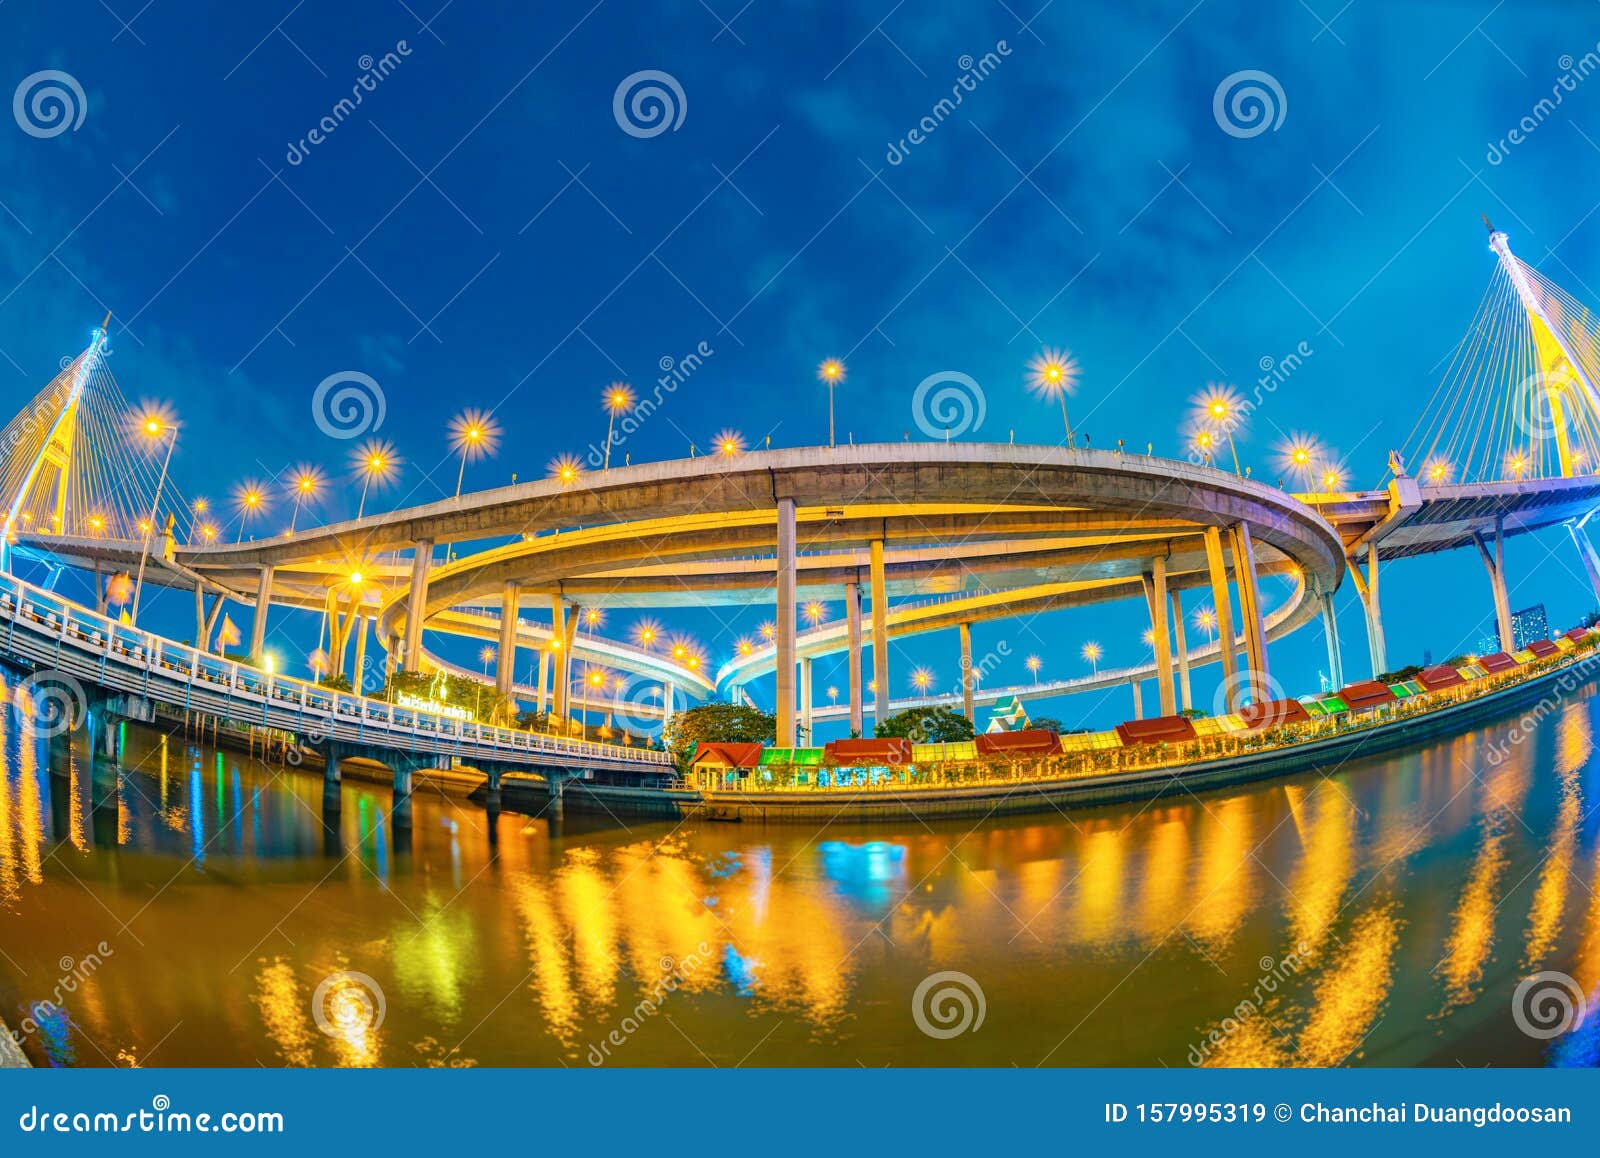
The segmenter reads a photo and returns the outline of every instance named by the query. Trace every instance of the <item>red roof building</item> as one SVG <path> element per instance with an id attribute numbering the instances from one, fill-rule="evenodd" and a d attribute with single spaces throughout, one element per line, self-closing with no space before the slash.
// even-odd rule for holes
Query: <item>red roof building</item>
<path id="1" fill-rule="evenodd" d="M 1396 701 L 1397 697 L 1388 685 L 1376 680 L 1357 682 L 1342 689 L 1338 694 L 1352 711 L 1367 710 Z"/>
<path id="2" fill-rule="evenodd" d="M 1311 716 L 1298 700 L 1290 698 L 1250 704 L 1237 713 L 1248 729 L 1253 731 L 1310 721 Z"/>
<path id="3" fill-rule="evenodd" d="M 1589 634 L 1588 629 L 1580 627 L 1575 627 L 1564 633 L 1565 637 L 1575 643 L 1582 642 Z"/>
<path id="4" fill-rule="evenodd" d="M 1197 739 L 1197 734 L 1192 721 L 1189 717 L 1175 715 L 1127 722 L 1117 725 L 1115 731 L 1124 746 L 1159 743 L 1177 743 Z"/>
<path id="5" fill-rule="evenodd" d="M 1458 686 L 1466 682 L 1459 670 L 1447 664 L 1440 664 L 1424 669 L 1416 678 L 1428 692 Z"/>
<path id="6" fill-rule="evenodd" d="M 725 742 L 719 743 L 702 741 L 698 745 L 690 766 L 697 768 L 755 768 L 759 766 L 763 745 L 757 742 Z"/>
<path id="7" fill-rule="evenodd" d="M 1552 641 L 1547 638 L 1530 642 L 1525 649 L 1531 652 L 1537 657 L 1541 659 L 1560 654 L 1560 648 Z"/>
<path id="8" fill-rule="evenodd" d="M 1014 732 L 1001 732 L 981 734 L 976 737 L 976 750 L 979 756 L 1001 756 L 1008 757 L 1058 754 L 1059 743 L 1055 733 L 1044 729 L 1028 729 Z"/>
<path id="9" fill-rule="evenodd" d="M 873 766 L 911 764 L 913 759 L 913 744 L 909 738 L 864 738 L 835 740 L 825 746 L 825 758 L 828 764 L 843 766 Z"/>
<path id="10" fill-rule="evenodd" d="M 1496 674 L 1516 668 L 1518 664 L 1514 657 L 1505 652 L 1499 652 L 1480 657 L 1476 663 L 1490 674 Z"/>

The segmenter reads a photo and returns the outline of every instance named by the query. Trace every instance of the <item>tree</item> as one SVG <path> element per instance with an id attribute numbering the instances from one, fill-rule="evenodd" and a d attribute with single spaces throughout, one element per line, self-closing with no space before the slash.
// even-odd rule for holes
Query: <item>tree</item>
<path id="1" fill-rule="evenodd" d="M 663 730 L 663 742 L 681 771 L 686 771 L 699 743 L 772 743 L 776 735 L 776 716 L 745 704 L 707 703 L 676 712 Z"/>
<path id="2" fill-rule="evenodd" d="M 1380 682 L 1388 684 L 1398 683 L 1415 678 L 1423 669 L 1420 665 L 1412 664 L 1390 672 L 1381 673 L 1375 678 Z"/>
<path id="3" fill-rule="evenodd" d="M 917 743 L 967 742 L 975 738 L 973 724 L 963 715 L 945 707 L 909 708 L 876 725 L 875 734 L 878 738 L 908 738 Z"/>
<path id="4" fill-rule="evenodd" d="M 351 679 L 345 672 L 331 675 L 324 676 L 317 681 L 320 686 L 339 692 L 352 692 L 353 686 Z"/>
<path id="5" fill-rule="evenodd" d="M 1066 730 L 1062 722 L 1057 718 L 1049 716 L 1042 716 L 1030 721 L 1031 729 L 1050 731 L 1059 735 Z"/>

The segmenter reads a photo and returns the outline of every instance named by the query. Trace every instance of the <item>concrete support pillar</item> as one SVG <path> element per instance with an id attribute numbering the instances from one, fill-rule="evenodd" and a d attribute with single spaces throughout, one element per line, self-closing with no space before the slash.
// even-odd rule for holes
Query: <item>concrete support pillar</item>
<path id="1" fill-rule="evenodd" d="M 675 693 L 674 684 L 665 681 L 662 686 L 662 698 L 663 728 L 672 718 L 675 711 Z"/>
<path id="2" fill-rule="evenodd" d="M 342 753 L 338 745 L 332 742 L 328 742 L 325 749 L 325 763 L 323 781 L 323 804 L 325 810 L 338 810 L 341 801 Z"/>
<path id="3" fill-rule="evenodd" d="M 212 650 L 210 645 L 216 632 L 218 622 L 221 616 L 225 602 L 225 597 L 219 592 L 215 598 L 210 611 L 205 620 L 202 636 L 204 642 L 200 645 L 202 650 Z"/>
<path id="4" fill-rule="evenodd" d="M 564 815 L 564 786 L 568 775 L 563 772 L 552 771 L 547 773 L 547 804 L 545 810 L 546 818 L 553 820 L 561 820 Z"/>
<path id="5" fill-rule="evenodd" d="M 519 585 L 514 580 L 503 584 L 502 590 L 496 676 L 496 690 L 503 696 L 510 696 L 513 688 L 515 671 Z"/>
<path id="6" fill-rule="evenodd" d="M 1141 680 L 1132 680 L 1131 685 L 1135 720 L 1144 720 L 1144 713 Z"/>
<path id="7" fill-rule="evenodd" d="M 884 555 L 884 544 L 881 539 L 872 541 L 870 547 L 870 585 L 872 640 L 874 659 L 874 678 L 876 685 L 874 708 L 875 724 L 881 724 L 888 719 L 890 699 L 887 629 L 887 606 Z"/>
<path id="8" fill-rule="evenodd" d="M 1583 564 L 1593 593 L 1600 600 L 1600 558 L 1580 521 L 1568 521 L 1566 525 L 1572 537 Z"/>
<path id="9" fill-rule="evenodd" d="M 502 774 L 499 769 L 486 769 L 487 780 L 485 791 L 485 810 L 492 815 L 501 811 L 502 801 Z"/>
<path id="10" fill-rule="evenodd" d="M 549 704 L 548 695 L 548 684 L 550 661 L 550 651 L 548 646 L 540 650 L 539 655 L 537 687 L 537 711 L 541 716 L 547 713 Z"/>
<path id="11" fill-rule="evenodd" d="M 356 644 L 352 674 L 352 690 L 357 695 L 364 695 L 366 651 L 369 619 L 357 612 L 355 619 Z"/>
<path id="12" fill-rule="evenodd" d="M 252 622 L 249 656 L 259 664 L 263 652 L 274 569 L 273 565 L 265 565 L 260 568 L 257 594 Z"/>
<path id="13" fill-rule="evenodd" d="M 864 719 L 863 700 L 861 595 L 859 582 L 848 582 L 846 586 L 847 633 L 848 639 L 850 728 L 852 735 L 859 736 L 863 735 Z"/>
<path id="14" fill-rule="evenodd" d="M 1164 716 L 1174 715 L 1177 711 L 1174 690 L 1166 558 L 1158 556 L 1152 561 L 1151 570 L 1142 577 L 1152 629 L 1152 639 L 1158 688 L 1159 711 Z"/>
<path id="15" fill-rule="evenodd" d="M 1379 566 L 1378 553 L 1375 544 L 1368 544 L 1367 570 L 1365 575 L 1353 558 L 1347 558 L 1347 565 L 1362 603 L 1367 634 L 1372 678 L 1388 670 L 1379 589 Z"/>
<path id="16" fill-rule="evenodd" d="M 776 747 L 795 747 L 796 602 L 797 592 L 795 503 L 792 498 L 780 498 L 777 504 L 776 645 Z"/>
<path id="17" fill-rule="evenodd" d="M 1184 616 L 1179 589 L 1172 588 L 1169 594 L 1170 608 L 1173 631 L 1173 644 L 1177 660 L 1179 688 L 1179 702 L 1183 711 L 1189 711 L 1193 708 L 1191 682 L 1190 659 L 1186 643 L 1186 632 Z"/>
<path id="18" fill-rule="evenodd" d="M 1252 538 L 1247 524 L 1239 523 L 1231 531 L 1234 560 L 1235 585 L 1238 593 L 1242 633 L 1244 638 L 1248 663 L 1246 691 L 1252 701 L 1260 701 L 1266 698 L 1270 682 L 1265 629 Z"/>
<path id="19" fill-rule="evenodd" d="M 813 660 L 809 657 L 800 659 L 800 742 L 805 745 L 812 745 L 813 677 Z"/>
<path id="20" fill-rule="evenodd" d="M 1216 615 L 1217 636 L 1220 652 L 1227 711 L 1236 711 L 1241 705 L 1232 609 L 1225 561 L 1222 549 L 1220 528 L 1206 527 L 1204 535 L 1205 550 Z"/>
<path id="21" fill-rule="evenodd" d="M 408 611 L 406 621 L 403 660 L 403 670 L 410 672 L 419 672 L 421 668 L 422 635 L 428 586 L 428 574 L 431 563 L 433 540 L 420 539 L 415 543 L 409 594 Z"/>
<path id="22" fill-rule="evenodd" d="M 1514 651 L 1514 638 L 1510 605 L 1504 570 L 1503 533 L 1503 518 L 1496 516 L 1491 543 L 1486 543 L 1482 534 L 1475 530 L 1472 535 L 1490 577 L 1497 627 L 1501 650 L 1507 652 Z"/>
<path id="23" fill-rule="evenodd" d="M 98 613 L 104 615 L 107 609 L 107 595 L 105 578 L 101 561 L 96 560 L 94 566 L 95 600 L 95 608 Z"/>
<path id="24" fill-rule="evenodd" d="M 398 826 L 409 827 L 411 822 L 411 801 L 414 772 L 417 765 L 413 759 L 403 757 L 394 765 L 391 817 L 392 822 Z"/>
<path id="25" fill-rule="evenodd" d="M 397 662 L 400 645 L 400 637 L 394 633 L 390 633 L 385 644 L 385 653 L 384 674 L 386 683 L 392 679 Z"/>
<path id="26" fill-rule="evenodd" d="M 1334 605 L 1333 595 L 1328 592 L 1320 592 L 1319 597 L 1327 650 L 1331 689 L 1336 691 L 1345 685 L 1342 661 L 1342 656 Z"/>
<path id="27" fill-rule="evenodd" d="M 195 598 L 195 627 L 194 646 L 201 651 L 206 650 L 204 589 L 201 583 L 197 581 L 194 588 Z"/>
<path id="28" fill-rule="evenodd" d="M 552 700 L 551 715 L 565 722 L 568 711 L 568 700 L 569 684 L 568 678 L 569 652 L 566 605 L 560 593 L 552 595 Z"/>
<path id="29" fill-rule="evenodd" d="M 962 686 L 963 713 L 969 722 L 975 722 L 974 693 L 974 682 L 972 661 L 971 624 L 963 622 L 959 626 L 960 648 L 960 670 Z"/>

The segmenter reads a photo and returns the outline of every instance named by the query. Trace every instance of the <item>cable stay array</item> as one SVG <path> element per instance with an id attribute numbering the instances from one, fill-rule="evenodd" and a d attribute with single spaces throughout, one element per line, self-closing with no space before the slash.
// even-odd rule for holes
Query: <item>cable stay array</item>
<path id="1" fill-rule="evenodd" d="M 1446 361 L 1439 382 L 1402 448 L 1407 472 L 1425 484 L 1492 482 L 1595 474 L 1600 459 L 1600 325 L 1600 316 L 1512 253 L 1505 233 L 1491 229 L 1491 248 L 1500 258 L 1465 336 Z"/>

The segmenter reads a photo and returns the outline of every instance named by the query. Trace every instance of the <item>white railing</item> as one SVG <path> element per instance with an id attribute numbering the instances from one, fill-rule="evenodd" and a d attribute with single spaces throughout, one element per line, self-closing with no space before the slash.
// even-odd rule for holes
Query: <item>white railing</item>
<path id="1" fill-rule="evenodd" d="M 260 704 L 259 714 L 237 713 L 241 721 L 270 723 L 300 732 L 321 731 L 331 737 L 382 743 L 386 735 L 428 740 L 434 747 L 471 745 L 481 750 L 627 764 L 669 765 L 671 757 L 665 752 L 583 740 L 570 740 L 484 724 L 341 692 L 289 676 L 266 672 L 115 621 L 8 575 L 0 574 L 0 620 L 6 627 L 0 646 L 7 652 L 54 665 L 68 675 L 84 675 L 102 686 L 146 696 L 183 708 L 197 707 L 196 690 L 209 706 L 220 696 L 225 706 Z M 162 695 L 161 681 L 182 686 L 183 696 Z M 17 639 L 19 624 L 34 643 Z"/>

